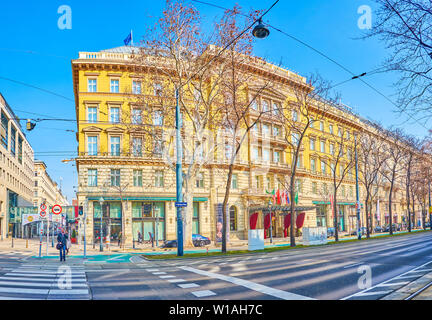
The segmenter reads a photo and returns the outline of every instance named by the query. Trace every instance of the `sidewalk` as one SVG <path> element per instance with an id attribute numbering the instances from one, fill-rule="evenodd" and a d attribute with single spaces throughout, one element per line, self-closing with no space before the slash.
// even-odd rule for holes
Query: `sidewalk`
<path id="1" fill-rule="evenodd" d="M 98 244 L 87 243 L 86 251 L 87 255 L 110 255 L 130 253 L 131 254 L 166 254 L 176 252 L 176 248 L 161 248 L 153 247 L 149 244 L 143 244 L 132 246 L 127 246 L 121 249 L 116 242 L 110 244 L 109 248 L 105 243 L 102 253 Z M 39 239 L 34 238 L 32 239 L 13 239 L 13 248 L 11 239 L 0 240 L 0 252 L 21 252 L 35 256 L 39 256 Z M 272 244 L 269 238 L 265 240 L 265 248 L 291 245 L 290 244 L 289 238 L 273 238 Z M 248 250 L 248 240 L 230 240 L 228 246 L 228 250 Z M 185 249 L 188 253 L 209 252 L 220 250 L 220 245 L 216 245 L 212 244 L 205 247 L 200 247 Z M 69 255 L 73 256 L 82 256 L 84 252 L 83 242 L 79 244 L 72 244 Z M 57 241 L 52 242 L 50 237 L 48 245 L 48 257 L 56 257 L 59 255 L 58 251 L 55 247 Z M 47 256 L 47 244 L 45 238 L 42 243 L 41 256 Z M 356 240 L 357 236 L 341 236 L 339 240 Z M 371 234 L 371 238 L 378 238 L 382 236 L 388 235 L 388 233 Z M 302 245 L 302 237 L 296 237 L 296 245 Z M 327 242 L 334 242 L 334 238 L 329 238 Z M 159 246 L 163 245 L 163 241 L 159 241 Z M 393 234 L 407 233 L 406 232 L 396 232 Z M 362 239 L 366 239 L 366 236 L 362 236 Z M 415 232 L 421 230 L 413 230 Z"/>

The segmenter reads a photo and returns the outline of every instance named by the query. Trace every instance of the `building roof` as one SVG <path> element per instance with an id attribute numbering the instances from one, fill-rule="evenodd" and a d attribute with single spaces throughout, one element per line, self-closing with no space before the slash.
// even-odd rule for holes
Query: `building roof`
<path id="1" fill-rule="evenodd" d="M 139 49 L 141 48 L 134 46 L 119 46 L 121 47 L 110 48 L 112 49 L 101 50 L 100 52 L 118 53 L 131 54 L 139 52 Z"/>

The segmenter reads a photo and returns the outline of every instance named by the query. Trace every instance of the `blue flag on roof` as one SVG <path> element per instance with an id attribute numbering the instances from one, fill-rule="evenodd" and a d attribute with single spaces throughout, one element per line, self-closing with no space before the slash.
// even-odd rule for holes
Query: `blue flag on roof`
<path id="1" fill-rule="evenodd" d="M 132 30 L 127 37 L 124 41 L 124 42 L 126 46 L 130 44 L 132 41 Z"/>

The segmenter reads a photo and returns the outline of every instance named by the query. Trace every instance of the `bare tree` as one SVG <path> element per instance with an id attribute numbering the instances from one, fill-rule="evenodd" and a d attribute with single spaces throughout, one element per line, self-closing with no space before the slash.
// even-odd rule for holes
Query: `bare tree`
<path id="1" fill-rule="evenodd" d="M 318 125 L 326 115 L 331 106 L 337 99 L 337 97 L 330 98 L 331 85 L 319 75 L 317 74 L 309 76 L 309 84 L 297 85 L 292 88 L 292 99 L 289 104 L 282 113 L 283 125 L 283 133 L 285 142 L 288 146 L 291 160 L 291 166 L 289 175 L 285 176 L 282 185 L 289 191 L 291 220 L 290 227 L 290 245 L 295 247 L 295 235 L 294 231 L 296 218 L 295 211 L 295 195 L 298 191 L 296 187 L 296 178 L 300 155 L 302 149 L 304 145 L 304 141 L 313 125 Z"/>
<path id="2" fill-rule="evenodd" d="M 373 189 L 373 187 L 378 185 L 377 182 L 381 167 L 386 159 L 386 155 L 381 152 L 382 140 L 380 136 L 380 126 L 372 123 L 368 123 L 371 130 L 359 132 L 358 141 L 358 161 L 359 165 L 358 168 L 360 180 L 364 187 L 366 192 L 365 207 L 367 238 L 370 238 L 370 227 L 369 222 L 372 216 L 371 211 L 373 201 L 371 200 L 378 194 L 378 188 Z"/>
<path id="3" fill-rule="evenodd" d="M 366 37 L 376 37 L 385 42 L 391 53 L 385 62 L 383 72 L 394 71 L 400 73 L 400 79 L 396 84 L 399 95 L 398 104 L 401 110 L 410 111 L 418 116 L 421 116 L 425 122 L 432 117 L 432 113 L 430 107 L 432 100 L 432 30 L 430 26 L 432 23 L 432 2 L 428 0 L 375 0 L 378 6 L 375 16 L 377 21 L 371 31 Z"/>
<path id="4" fill-rule="evenodd" d="M 334 148 L 330 155 L 328 160 L 322 160 L 322 164 L 330 169 L 330 172 L 332 180 L 333 206 L 333 222 L 335 229 L 335 241 L 339 241 L 338 222 L 337 202 L 338 190 L 339 188 L 347 176 L 355 166 L 354 148 L 356 147 L 352 140 L 352 135 L 348 132 L 338 127 L 338 133 L 334 137 L 333 142 Z"/>
<path id="5" fill-rule="evenodd" d="M 185 246 L 192 246 L 193 186 L 197 175 L 203 167 L 213 161 L 215 149 L 213 129 L 223 125 L 222 121 L 224 105 L 220 103 L 223 95 L 222 80 L 226 79 L 227 67 L 216 55 L 225 42 L 217 34 L 202 32 L 199 12 L 191 5 L 179 0 L 168 0 L 162 17 L 144 39 L 131 64 L 135 72 L 133 76 L 137 78 L 135 86 L 139 86 L 144 83 L 151 83 L 151 86 L 132 88 L 131 101 L 131 112 L 125 117 L 132 119 L 130 131 L 137 139 L 130 139 L 131 148 L 140 154 L 142 148 L 146 150 L 148 156 L 159 160 L 159 165 L 175 171 L 175 126 L 174 107 L 176 102 L 175 91 L 177 91 L 183 122 L 182 134 L 183 160 L 183 196 L 188 205 L 183 212 Z M 220 26 L 215 23 L 215 29 Z"/>
<path id="6" fill-rule="evenodd" d="M 390 185 L 388 197 L 389 213 L 389 220 L 390 236 L 393 232 L 392 201 L 395 185 L 400 178 L 403 174 L 403 160 L 405 156 L 404 152 L 404 148 L 399 141 L 403 139 L 403 132 L 399 129 L 395 129 L 391 130 L 387 130 L 383 131 L 385 142 L 382 148 L 383 152 L 387 154 L 386 159 L 381 169 L 381 173 L 383 177 L 387 180 Z"/>
<path id="7" fill-rule="evenodd" d="M 412 211 L 415 215 L 415 201 L 414 192 L 416 188 L 416 184 L 415 177 L 413 178 L 413 171 L 415 168 L 418 160 L 420 150 L 419 149 L 421 144 L 419 140 L 412 136 L 408 135 L 404 135 L 403 140 L 399 142 L 405 146 L 404 151 L 405 157 L 403 160 L 404 172 L 405 176 L 406 198 L 407 202 L 408 224 L 408 231 L 411 232 L 412 227 L 411 222 L 410 199 L 412 199 Z"/>

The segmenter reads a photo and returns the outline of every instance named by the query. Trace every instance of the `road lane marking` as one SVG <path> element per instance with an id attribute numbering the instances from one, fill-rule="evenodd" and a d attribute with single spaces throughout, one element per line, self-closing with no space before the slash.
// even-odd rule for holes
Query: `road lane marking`
<path id="1" fill-rule="evenodd" d="M 174 279 L 170 280 L 166 280 L 171 283 L 175 283 L 186 282 L 186 280 L 182 279 Z"/>
<path id="2" fill-rule="evenodd" d="M 199 285 L 195 283 L 188 283 L 184 284 L 178 284 L 178 286 L 184 289 L 193 288 L 199 287 Z"/>
<path id="3" fill-rule="evenodd" d="M 180 267 L 180 269 L 191 272 L 206 276 L 210 278 L 213 278 L 229 282 L 237 285 L 242 286 L 255 291 L 275 297 L 287 300 L 313 300 L 312 298 L 300 295 L 277 289 L 242 279 L 209 272 L 189 267 Z"/>
<path id="4" fill-rule="evenodd" d="M 175 276 L 171 275 L 165 275 L 163 276 L 159 276 L 159 278 L 164 279 L 175 278 Z"/>
<path id="5" fill-rule="evenodd" d="M 214 296 L 217 294 L 210 290 L 202 290 L 204 291 L 200 291 L 190 292 L 194 295 L 199 298 L 203 297 Z"/>
<path id="6" fill-rule="evenodd" d="M 156 275 L 164 275 L 168 273 L 164 272 L 154 272 L 151 274 Z"/>
<path id="7" fill-rule="evenodd" d="M 409 273 L 413 273 L 431 263 L 432 263 L 432 261 L 430 261 L 426 263 L 406 272 L 398 276 L 394 277 L 379 284 L 363 290 L 361 291 L 348 296 L 341 299 L 339 300 L 346 300 L 356 296 L 360 296 L 364 295 L 368 293 L 367 290 L 371 293 L 373 293 L 369 291 L 372 290 L 377 287 L 390 282 L 394 280 L 397 280 L 406 278 Z M 389 292 L 392 292 L 396 290 L 393 290 Z"/>
<path id="8" fill-rule="evenodd" d="M 377 285 L 376 287 L 394 286 L 400 286 L 410 283 L 407 281 L 403 281 L 405 282 L 388 283 Z"/>
<path id="9" fill-rule="evenodd" d="M 361 265 L 364 263 L 362 262 L 358 263 L 357 263 L 342 267 L 345 268 L 343 269 L 350 268 L 356 266 Z"/>
<path id="10" fill-rule="evenodd" d="M 378 291 L 366 292 L 359 294 L 355 295 L 357 296 L 361 296 L 359 297 L 365 296 L 382 295 L 387 295 L 387 294 L 392 292 L 395 290 L 389 290 L 385 291 Z"/>

